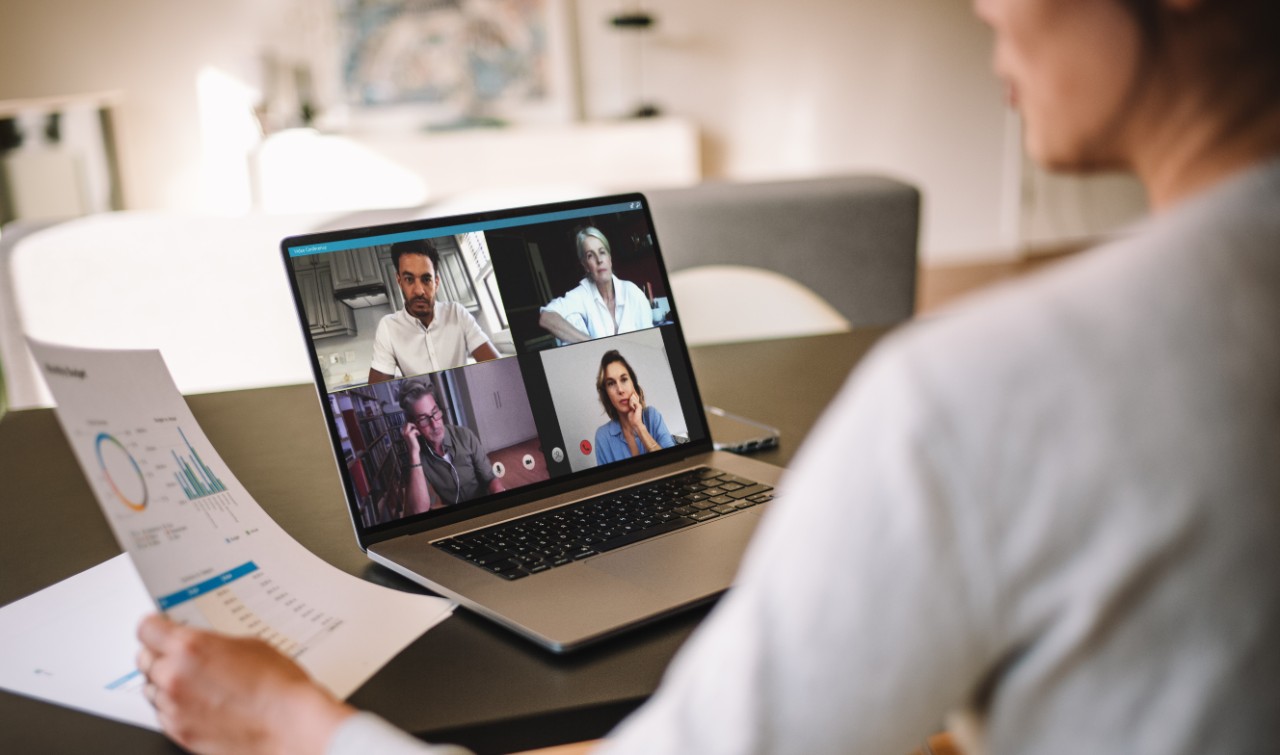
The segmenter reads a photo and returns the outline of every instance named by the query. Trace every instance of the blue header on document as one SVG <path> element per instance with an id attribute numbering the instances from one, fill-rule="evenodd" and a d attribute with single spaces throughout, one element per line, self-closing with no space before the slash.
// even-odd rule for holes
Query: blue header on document
<path id="1" fill-rule="evenodd" d="M 250 561 L 191 587 L 169 595 L 163 596 L 157 599 L 158 607 L 163 611 L 206 594 L 257 570 L 258 566 L 254 562 Z"/>
<path id="2" fill-rule="evenodd" d="M 644 206 L 640 201 L 634 201 L 578 209 L 475 222 L 408 232 L 364 237 L 338 241 L 289 247 L 290 257 L 327 253 L 427 238 L 434 238 L 471 232 L 491 230 L 612 213 L 639 210 Z"/>

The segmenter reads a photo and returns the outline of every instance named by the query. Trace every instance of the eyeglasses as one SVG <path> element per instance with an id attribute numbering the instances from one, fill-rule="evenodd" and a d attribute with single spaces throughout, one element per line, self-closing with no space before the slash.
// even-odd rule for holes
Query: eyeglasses
<path id="1" fill-rule="evenodd" d="M 431 413 L 412 416 L 409 418 L 412 423 L 419 425 L 425 425 L 434 422 L 442 421 L 443 413 L 438 409 Z"/>

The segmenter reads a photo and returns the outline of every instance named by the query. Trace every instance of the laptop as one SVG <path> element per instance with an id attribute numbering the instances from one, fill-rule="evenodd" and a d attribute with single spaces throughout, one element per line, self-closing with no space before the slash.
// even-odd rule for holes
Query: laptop
<path id="1" fill-rule="evenodd" d="M 715 450 L 647 200 L 639 193 L 349 229 L 325 230 L 288 238 L 280 244 L 357 542 L 370 559 L 554 652 L 567 652 L 713 599 L 730 586 L 743 552 L 773 494 L 781 469 L 754 459 Z"/>

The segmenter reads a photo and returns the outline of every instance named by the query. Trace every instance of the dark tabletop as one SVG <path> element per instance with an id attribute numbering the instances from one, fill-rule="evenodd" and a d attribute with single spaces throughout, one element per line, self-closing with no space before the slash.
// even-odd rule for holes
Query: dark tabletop
<path id="1" fill-rule="evenodd" d="M 349 699 L 353 705 L 374 712 L 428 740 L 460 742 L 480 752 L 505 752 L 600 737 L 654 690 L 670 658 L 709 609 L 701 607 L 566 656 L 556 656 L 462 609 L 404 650 Z M 303 545 L 342 570 L 397 589 L 419 592 L 423 589 L 367 560 L 356 545 L 314 390 L 309 384 L 188 396 L 188 404 L 213 445 L 256 501 Z M 0 470 L 3 474 L 0 528 L 0 604 L 6 604 L 95 565 L 120 552 L 50 409 L 12 412 L 0 422 Z M 857 360 L 884 331 L 861 330 L 846 334 L 702 347 L 690 351 L 704 401 L 781 429 L 781 446 L 754 456 L 784 466 Z M 0 752 L 173 752 L 179 749 L 153 732 L 0 691 Z"/>

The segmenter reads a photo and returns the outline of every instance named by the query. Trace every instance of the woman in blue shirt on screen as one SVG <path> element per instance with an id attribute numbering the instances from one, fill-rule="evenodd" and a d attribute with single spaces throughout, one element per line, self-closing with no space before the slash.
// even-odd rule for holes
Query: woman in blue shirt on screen
<path id="1" fill-rule="evenodd" d="M 655 408 L 645 405 L 644 394 L 633 369 L 617 350 L 611 350 L 603 354 L 596 382 L 599 399 L 610 420 L 596 431 L 595 448 L 597 464 L 606 464 L 676 444 L 661 415 Z"/>

